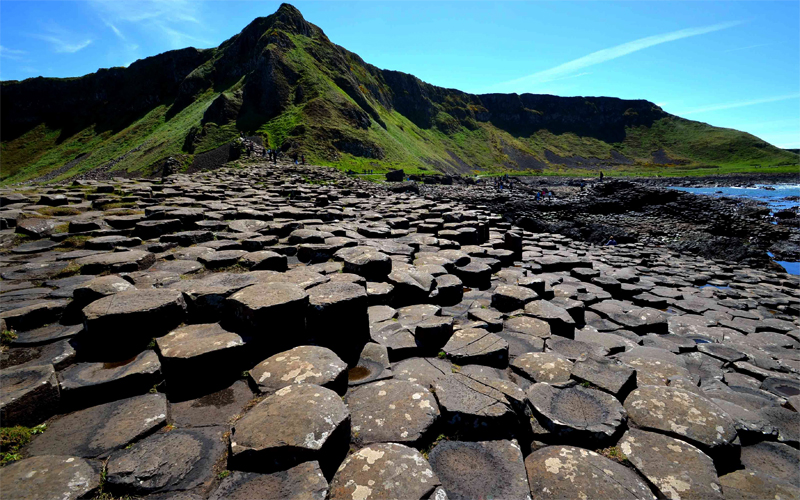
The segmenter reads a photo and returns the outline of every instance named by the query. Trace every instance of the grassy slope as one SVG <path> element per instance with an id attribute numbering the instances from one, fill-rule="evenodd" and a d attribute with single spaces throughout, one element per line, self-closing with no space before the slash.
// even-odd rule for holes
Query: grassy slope
<path id="1" fill-rule="evenodd" d="M 308 49 L 323 53 L 332 49 L 327 42 L 289 34 L 296 47 L 286 54 L 285 60 L 299 75 L 305 97 L 278 117 L 266 122 L 256 115 L 240 119 L 237 125 L 251 133 L 260 133 L 271 147 L 279 146 L 289 139 L 298 143 L 309 161 L 346 170 L 383 172 L 401 167 L 410 173 L 432 173 L 436 171 L 454 171 L 457 165 L 450 152 L 463 159 L 474 172 L 496 173 L 505 172 L 512 163 L 503 151 L 504 147 L 513 147 L 547 164 L 546 149 L 562 157 L 576 156 L 610 159 L 614 149 L 635 160 L 635 165 L 615 167 L 616 175 L 694 175 L 752 171 L 797 171 L 797 156 L 769 147 L 749 134 L 673 117 L 659 120 L 651 127 L 632 127 L 621 144 L 609 144 L 594 138 L 540 131 L 527 138 L 517 138 L 487 123 L 479 123 L 471 129 L 461 126 L 442 110 L 435 120 L 444 126 L 422 129 L 397 112 L 385 109 L 367 89 L 381 86 L 358 61 L 350 60 L 350 71 L 359 82 L 361 91 L 386 125 L 382 127 L 373 120 L 367 129 L 357 128 L 342 115 L 341 110 L 358 105 L 334 82 L 330 70 L 311 56 Z M 187 165 L 193 157 L 183 149 L 186 136 L 193 127 L 198 128 L 205 110 L 219 93 L 209 90 L 175 116 L 167 120 L 168 105 L 158 106 L 122 131 L 97 134 L 90 128 L 62 140 L 58 131 L 47 130 L 41 125 L 15 140 L 2 144 L 1 184 L 30 180 L 61 167 L 81 154 L 90 153 L 80 164 L 54 179 L 60 180 L 92 169 L 124 156 L 111 170 L 149 174 L 164 157 L 173 155 Z M 331 160 L 332 139 L 336 137 L 378 145 L 386 155 L 382 159 L 364 158 L 345 153 Z M 239 135 L 236 124 L 218 125 L 208 124 L 196 145 L 194 154 L 212 149 Z M 590 175 L 597 171 L 553 165 L 543 171 L 516 171 L 521 174 Z M 687 164 L 678 166 L 652 165 L 651 153 L 662 148 L 671 158 L 686 160 Z M 225 91 L 230 93 L 245 83 L 241 80 Z"/>

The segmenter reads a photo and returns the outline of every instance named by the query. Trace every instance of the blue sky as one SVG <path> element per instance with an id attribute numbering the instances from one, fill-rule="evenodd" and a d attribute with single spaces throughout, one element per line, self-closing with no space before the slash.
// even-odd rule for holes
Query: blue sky
<path id="1" fill-rule="evenodd" d="M 353 51 L 375 66 L 411 73 L 432 84 L 474 92 L 526 92 L 562 95 L 600 95 L 652 100 L 671 113 L 716 125 L 748 131 L 780 147 L 800 148 L 800 2 L 668 2 L 435 2 L 299 1 L 294 3 L 309 21 L 321 27 L 332 41 Z M 220 1 L 198 2 L 158 0 L 0 1 L 0 80 L 23 79 L 41 75 L 63 77 L 84 75 L 101 67 L 122 66 L 151 55 L 186 46 L 213 47 L 237 33 L 255 17 L 270 15 L 281 2 L 263 1 Z"/>

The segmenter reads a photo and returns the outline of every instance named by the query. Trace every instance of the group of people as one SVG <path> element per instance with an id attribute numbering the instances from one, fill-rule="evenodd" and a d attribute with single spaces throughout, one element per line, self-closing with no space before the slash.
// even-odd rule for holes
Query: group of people
<path id="1" fill-rule="evenodd" d="M 264 156 L 268 158 L 272 163 L 277 163 L 278 159 L 282 154 L 278 149 L 270 149 L 264 149 Z M 305 155 L 296 151 L 291 154 L 291 159 L 295 165 L 300 164 L 305 165 L 306 163 Z"/>
<path id="2" fill-rule="evenodd" d="M 506 174 L 502 177 L 495 178 L 494 183 L 494 188 L 499 191 L 503 191 L 504 188 L 508 188 L 509 191 L 513 191 L 514 183 L 514 179 L 510 178 L 508 174 Z"/>
<path id="3" fill-rule="evenodd" d="M 535 193 L 535 198 L 537 202 L 543 200 L 547 201 L 551 201 L 554 196 L 554 194 L 551 190 L 543 189 L 541 192 L 537 191 Z"/>

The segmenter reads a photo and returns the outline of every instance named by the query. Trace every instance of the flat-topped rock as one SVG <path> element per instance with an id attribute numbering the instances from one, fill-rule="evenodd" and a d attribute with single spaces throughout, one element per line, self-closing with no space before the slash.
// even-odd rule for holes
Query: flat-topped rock
<path id="1" fill-rule="evenodd" d="M 530 387 L 526 393 L 535 415 L 543 425 L 560 438 L 582 443 L 590 442 L 601 443 L 609 440 L 626 420 L 627 413 L 618 400 L 609 394 L 596 390 L 578 386 L 562 389 L 555 388 L 545 383 L 537 383 Z"/>
<path id="2" fill-rule="evenodd" d="M 741 451 L 741 461 L 746 470 L 759 472 L 792 483 L 795 487 L 800 487 L 800 477 L 797 473 L 800 468 L 800 451 L 785 444 L 766 441 L 743 447 Z"/>
<path id="3" fill-rule="evenodd" d="M 454 332 L 443 349 L 449 359 L 458 364 L 467 364 L 472 363 L 503 367 L 508 365 L 508 343 L 497 335 L 478 328 L 469 328 Z"/>
<path id="4" fill-rule="evenodd" d="M 0 482 L 3 486 L 3 498 L 23 500 L 48 499 L 73 500 L 90 497 L 99 489 L 101 482 L 101 472 L 104 465 L 100 461 L 68 456 L 36 456 L 12 463 L 0 469 Z"/>
<path id="5" fill-rule="evenodd" d="M 570 338 L 574 337 L 575 322 L 566 310 L 559 306 L 545 300 L 535 300 L 525 304 L 525 313 L 548 323 L 553 334 Z"/>
<path id="6" fill-rule="evenodd" d="M 618 446 L 633 466 L 653 484 L 663 496 L 671 500 L 694 499 L 698 500 L 713 499 L 723 500 L 724 496 L 717 475 L 713 460 L 697 448 L 683 441 L 661 434 L 630 428 L 621 439 Z"/>
<path id="7" fill-rule="evenodd" d="M 624 396 L 636 386 L 636 371 L 623 365 L 616 363 L 612 360 L 606 359 L 589 357 L 575 362 L 572 367 L 571 376 L 577 380 L 588 382 L 594 386 L 607 392 L 619 398 Z"/>
<path id="8" fill-rule="evenodd" d="M 719 478 L 726 500 L 761 500 L 767 498 L 794 500 L 800 499 L 800 488 L 790 483 L 760 472 L 743 469 L 724 475 Z"/>
<path id="9" fill-rule="evenodd" d="M 88 275 L 96 275 L 105 272 L 117 273 L 139 271 L 149 268 L 155 261 L 155 254 L 140 250 L 130 250 L 128 251 L 104 253 L 81 258 L 74 260 L 74 265 L 79 266 L 81 274 Z"/>
<path id="10" fill-rule="evenodd" d="M 0 395 L 0 419 L 5 427 L 12 427 L 18 425 L 31 427 L 39 424 L 54 414 L 58 407 L 60 397 L 58 383 L 53 365 L 49 364 L 40 366 L 25 366 L 9 368 L 0 371 L 0 385 L 3 389 Z"/>
<path id="11" fill-rule="evenodd" d="M 305 462 L 291 468 L 270 474 L 264 474 L 236 471 L 230 473 L 210 496 L 209 500 L 251 500 L 255 498 L 292 500 L 303 500 L 312 499 L 323 500 L 327 497 L 328 489 L 328 484 L 317 462 Z"/>
<path id="12" fill-rule="evenodd" d="M 532 289 L 514 285 L 499 285 L 492 295 L 492 306 L 502 312 L 508 312 L 521 309 L 528 303 L 538 298 L 538 295 Z"/>
<path id="13" fill-rule="evenodd" d="M 370 337 L 369 323 L 367 310 L 369 306 L 365 287 L 356 283 L 338 282 L 331 281 L 308 289 L 307 333 L 313 343 L 329 348 L 351 367 L 355 365 L 362 350 Z"/>
<path id="14" fill-rule="evenodd" d="M 231 435 L 231 450 L 230 461 L 235 469 L 265 472 L 284 469 L 305 461 L 318 460 L 324 471 L 329 471 L 340 463 L 346 452 L 350 434 L 350 414 L 342 399 L 334 391 L 312 384 L 298 384 L 284 387 L 268 397 L 250 410 L 234 425 Z"/>
<path id="15" fill-rule="evenodd" d="M 302 333 L 305 329 L 305 317 L 308 304 L 308 294 L 301 288 L 295 285 L 286 283 L 267 283 L 249 286 L 231 295 L 226 301 L 224 319 L 237 329 L 262 337 L 266 341 L 275 341 L 283 346 L 290 340 L 280 337 L 287 331 Z"/>
<path id="16" fill-rule="evenodd" d="M 415 449 L 395 443 L 369 445 L 354 452 L 341 465 L 330 483 L 330 500 L 385 500 L 401 498 L 409 500 L 421 500 L 430 498 L 435 489 L 441 484 L 425 458 Z"/>
<path id="17" fill-rule="evenodd" d="M 157 383 L 162 380 L 161 371 L 161 365 L 157 354 L 151 350 L 146 350 L 129 360 L 114 362 L 86 362 L 74 364 L 59 373 L 59 382 L 62 399 L 69 405 L 81 407 L 90 406 L 116 399 L 145 393 Z"/>
<path id="18" fill-rule="evenodd" d="M 736 434 L 736 429 L 730 416 L 706 398 L 682 389 L 659 386 L 640 386 L 625 399 L 624 406 L 631 420 L 640 428 L 675 435 L 696 444 L 706 451 L 715 451 L 732 447 Z"/>
<path id="19" fill-rule="evenodd" d="M 606 498 L 638 500 L 652 500 L 656 498 L 647 486 L 634 472 L 620 464 L 589 450 L 568 446 L 549 446 L 532 452 L 524 461 L 531 490 L 537 499 L 571 499 L 576 498 L 597 499 Z"/>
<path id="20" fill-rule="evenodd" d="M 307 383 L 314 384 L 325 387 L 343 395 L 347 386 L 347 365 L 332 351 L 326 348 L 317 346 L 300 346 L 274 355 L 261 362 L 249 371 L 249 376 L 253 384 L 263 393 L 271 393 L 289 385 Z"/>
<path id="21" fill-rule="evenodd" d="M 510 364 L 512 370 L 533 381 L 557 385 L 567 383 L 570 379 L 573 363 L 563 356 L 559 354 L 550 352 L 530 352 L 516 357 Z"/>
<path id="22" fill-rule="evenodd" d="M 108 459 L 106 480 L 109 486 L 118 491 L 140 494 L 187 490 L 197 487 L 209 486 L 215 475 L 214 465 L 225 455 L 226 446 L 222 436 L 226 429 L 222 427 L 206 427 L 194 429 L 175 429 L 165 433 L 158 433 L 136 443 L 132 447 L 114 452 Z"/>
<path id="23" fill-rule="evenodd" d="M 102 352 L 105 359 L 109 359 L 109 352 L 113 351 L 128 355 L 132 352 L 139 352 L 152 338 L 163 335 L 183 322 L 186 312 L 186 304 L 182 294 L 178 291 L 162 289 L 128 290 L 96 300 L 83 309 L 85 329 L 85 336 L 93 345 L 93 350 Z"/>
<path id="24" fill-rule="evenodd" d="M 214 387 L 225 387 L 238 377 L 244 366 L 245 345 L 241 336 L 225 329 L 219 323 L 182 326 L 155 340 L 160 356 L 163 369 L 170 391 L 185 393 L 206 393 Z M 216 368 L 212 371 L 207 369 L 210 365 Z"/>
<path id="25" fill-rule="evenodd" d="M 92 407 L 63 416 L 49 423 L 46 432 L 36 437 L 26 450 L 29 455 L 67 455 L 88 458 L 102 458 L 114 451 L 155 431 L 167 423 L 168 409 L 166 397 L 162 394 L 146 394 Z"/>
<path id="26" fill-rule="evenodd" d="M 492 498 L 525 499 L 531 497 L 522 453 L 516 440 L 500 440 L 495 441 L 468 442 L 464 441 L 443 441 L 434 447 L 429 456 L 429 460 L 435 474 L 441 480 L 443 489 L 449 500 L 467 500 L 477 498 Z"/>
<path id="27" fill-rule="evenodd" d="M 442 378 L 436 381 L 433 387 L 442 412 L 443 423 L 454 431 L 470 436 L 488 439 L 512 436 L 517 429 L 520 421 L 529 419 L 530 411 L 527 407 L 527 398 L 524 392 L 513 383 L 488 377 L 469 376 L 454 372 L 451 376 Z"/>
<path id="28" fill-rule="evenodd" d="M 384 442 L 415 443 L 419 441 L 428 431 L 439 417 L 440 413 L 436 400 L 428 389 L 418 384 L 402 380 L 384 380 L 360 386 L 348 392 L 345 401 L 351 413 L 353 441 L 365 444 Z"/>

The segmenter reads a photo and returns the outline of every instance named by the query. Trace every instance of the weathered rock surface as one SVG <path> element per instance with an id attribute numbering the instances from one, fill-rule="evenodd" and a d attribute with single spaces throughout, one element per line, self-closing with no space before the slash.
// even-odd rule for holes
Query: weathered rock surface
<path id="1" fill-rule="evenodd" d="M 3 497 L 23 500 L 46 499 L 72 500 L 90 497 L 99 487 L 101 483 L 101 472 L 103 464 L 99 461 L 67 456 L 37 456 L 16 462 L 0 469 L 0 482 L 3 486 Z"/>
<path id="2" fill-rule="evenodd" d="M 317 346 L 300 346 L 272 356 L 261 362 L 249 371 L 249 376 L 254 385 L 263 393 L 271 393 L 289 385 L 307 383 L 314 384 L 325 387 L 343 395 L 347 386 L 347 365 L 332 351 L 326 348 Z"/>
<path id="3" fill-rule="evenodd" d="M 627 499 L 652 499 L 656 498 L 642 480 L 632 471 L 619 464 L 592 451 L 568 446 L 548 446 L 532 453 L 525 459 L 528 481 L 534 497 L 543 499 L 550 498 L 556 499 L 577 498 L 595 499 L 604 498 Z"/>
<path id="4" fill-rule="evenodd" d="M 205 427 L 196 429 L 177 429 L 164 433 L 158 433 L 138 442 L 129 448 L 115 452 L 109 458 L 107 464 L 107 482 L 114 490 L 140 494 L 187 490 L 204 485 L 209 485 L 214 477 L 214 464 L 225 455 L 226 445 L 223 439 L 224 427 Z"/>
<path id="5" fill-rule="evenodd" d="M 678 436 L 697 444 L 704 449 L 714 451 L 730 447 L 737 435 L 733 420 L 730 416 L 706 398 L 682 389 L 658 386 L 642 386 L 635 390 L 625 399 L 624 406 L 631 420 L 639 427 Z"/>
<path id="6" fill-rule="evenodd" d="M 351 413 L 352 438 L 357 442 L 368 444 L 379 442 L 417 443 L 429 430 L 441 415 L 435 398 L 428 389 L 418 384 L 401 380 L 386 380 L 363 385 L 348 392 L 345 401 Z"/>
<path id="7" fill-rule="evenodd" d="M 66 415 L 49 423 L 46 432 L 36 437 L 26 450 L 30 455 L 65 455 L 89 458 L 102 458 L 114 451 L 155 431 L 166 424 L 169 412 L 166 397 L 162 394 L 147 394 L 92 407 Z"/>
<path id="8" fill-rule="evenodd" d="M 501 440 L 497 441 L 467 442 L 463 441 L 443 441 L 436 445 L 430 453 L 429 460 L 434 472 L 441 482 L 448 499 L 459 500 L 478 498 L 496 498 L 531 499 L 530 490 L 521 450 L 516 441 Z"/>
<path id="9" fill-rule="evenodd" d="M 351 500 L 359 498 L 364 500 L 399 499 L 418 500 L 427 499 L 441 483 L 424 457 L 416 450 L 400 444 L 387 443 L 370 445 L 350 454 L 338 470 L 330 483 L 330 500 Z"/>
<path id="10" fill-rule="evenodd" d="M 257 498 L 293 500 L 305 500 L 309 499 L 324 500 L 328 492 L 328 484 L 317 462 L 305 462 L 286 470 L 269 474 L 262 474 L 234 471 L 224 478 L 218 487 L 209 498 L 213 500 L 249 500 Z"/>
<path id="11" fill-rule="evenodd" d="M 231 453 L 230 460 L 235 469 L 264 472 L 284 469 L 305 461 L 318 460 L 325 471 L 339 464 L 346 451 L 350 433 L 350 413 L 340 397 L 334 391 L 312 384 L 298 384 L 284 387 L 262 401 L 248 412 L 235 424 L 231 433 Z"/>
<path id="12" fill-rule="evenodd" d="M 695 447 L 683 441 L 660 434 L 636 429 L 629 429 L 619 442 L 618 447 L 637 470 L 641 473 L 667 498 L 672 500 L 687 499 L 724 499 L 712 459 Z"/>

